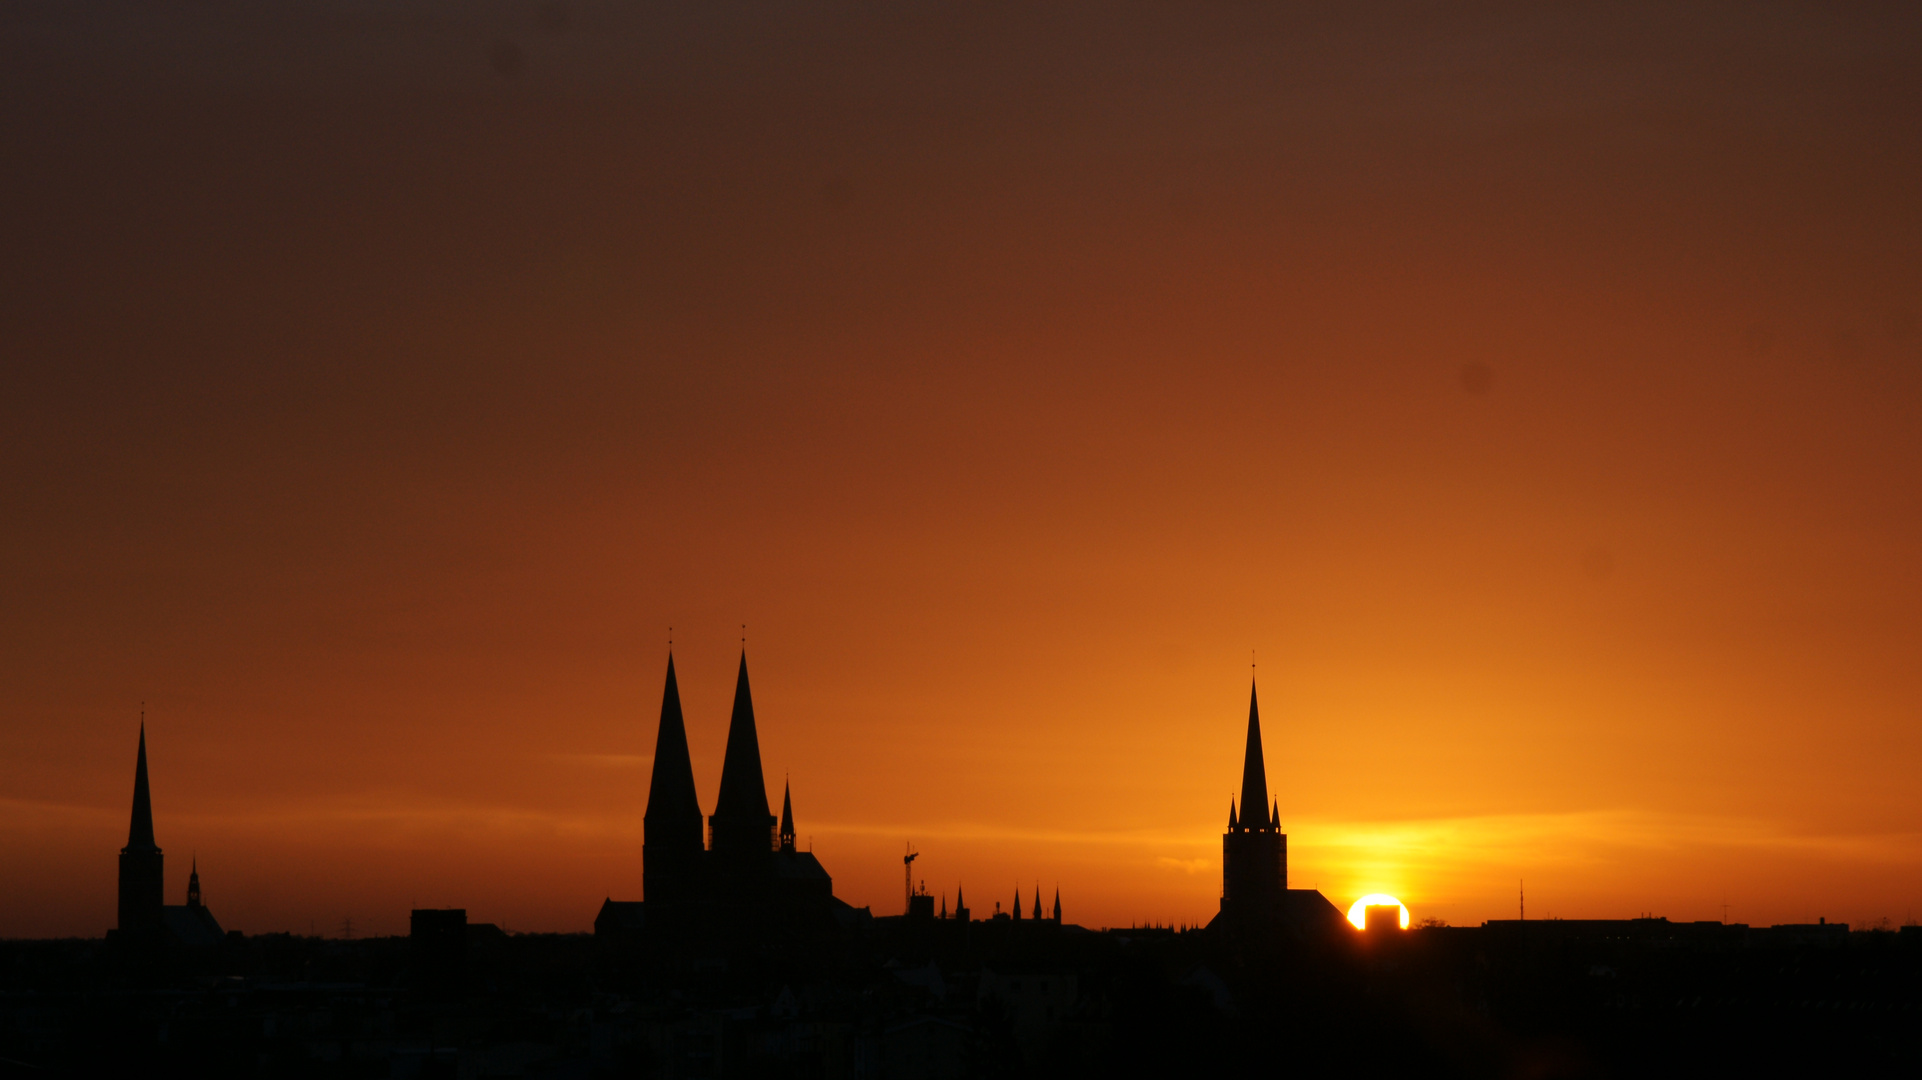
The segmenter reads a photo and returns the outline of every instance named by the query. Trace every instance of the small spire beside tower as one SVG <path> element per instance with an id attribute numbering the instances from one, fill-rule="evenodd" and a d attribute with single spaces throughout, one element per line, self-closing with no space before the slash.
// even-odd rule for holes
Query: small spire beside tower
<path id="1" fill-rule="evenodd" d="M 779 850 L 784 853 L 793 853 L 796 849 L 791 797 L 791 783 L 784 780 L 784 795 L 779 834 Z"/>

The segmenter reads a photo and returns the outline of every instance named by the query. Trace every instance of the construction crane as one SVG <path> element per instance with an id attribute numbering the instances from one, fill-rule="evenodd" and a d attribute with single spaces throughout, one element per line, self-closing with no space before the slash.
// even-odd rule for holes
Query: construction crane
<path id="1" fill-rule="evenodd" d="M 907 852 L 904 857 L 904 877 L 905 881 L 904 912 L 906 912 L 911 905 L 913 893 L 913 877 L 911 867 L 912 862 L 918 857 L 918 853 L 914 851 L 911 842 L 907 846 Z"/>

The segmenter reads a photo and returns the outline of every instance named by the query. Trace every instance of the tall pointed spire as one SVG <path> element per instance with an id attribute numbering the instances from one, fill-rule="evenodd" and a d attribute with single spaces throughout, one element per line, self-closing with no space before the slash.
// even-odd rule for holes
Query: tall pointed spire
<path id="1" fill-rule="evenodd" d="M 673 657 L 670 651 L 643 826 L 643 895 L 648 902 L 675 903 L 693 899 L 699 891 L 700 861 L 705 853 L 703 818 L 697 797 Z"/>
<path id="2" fill-rule="evenodd" d="M 791 798 L 791 783 L 784 781 L 784 795 L 779 836 L 779 847 L 782 852 L 791 853 L 795 851 L 795 834 Z"/>
<path id="3" fill-rule="evenodd" d="M 129 850 L 157 849 L 153 823 L 143 719 L 140 729 L 130 830 L 127 846 Z"/>
<path id="4" fill-rule="evenodd" d="M 1018 921 L 1022 919 L 1022 909 L 1018 885 L 1014 894 L 1012 912 L 1012 919 Z"/>
<path id="5" fill-rule="evenodd" d="M 192 860 L 187 893 L 186 906 L 195 908 L 203 906 L 200 885 L 197 873 L 197 856 Z"/>
<path id="6" fill-rule="evenodd" d="M 1241 823 L 1244 828 L 1264 828 L 1266 824 L 1259 813 L 1260 804 L 1269 802 L 1266 780 L 1256 690 L 1251 681 L 1250 706 L 1240 805 L 1246 809 Z"/>
<path id="7" fill-rule="evenodd" d="M 701 815 L 695 784 L 673 656 L 670 651 L 651 775 L 645 818 L 666 820 L 692 817 L 698 832 Z"/>
<path id="8" fill-rule="evenodd" d="M 1270 920 L 1278 914 L 1286 892 L 1286 836 L 1280 831 L 1278 800 L 1269 799 L 1256 690 L 1251 680 L 1250 698 L 1239 819 L 1231 817 L 1230 828 L 1223 838 L 1223 888 L 1221 912 L 1233 920 Z"/>
<path id="9" fill-rule="evenodd" d="M 1053 922 L 1060 923 L 1062 918 L 1062 910 L 1059 889 L 1057 885 L 1052 913 Z"/>
<path id="10" fill-rule="evenodd" d="M 164 904 L 164 856 L 155 841 L 145 743 L 143 714 L 138 745 L 134 795 L 128 843 L 119 853 L 118 882 L 118 928 L 121 933 L 140 935 L 156 931 L 161 923 Z"/>
<path id="11" fill-rule="evenodd" d="M 1038 920 L 1044 918 L 1041 897 L 1038 882 L 1037 883 L 1031 911 L 1034 918 Z"/>
<path id="12" fill-rule="evenodd" d="M 764 854 L 773 849 L 775 821 L 768 806 L 747 667 L 743 649 L 738 670 L 737 684 L 716 807 L 712 817 L 714 850 L 732 855 Z"/>

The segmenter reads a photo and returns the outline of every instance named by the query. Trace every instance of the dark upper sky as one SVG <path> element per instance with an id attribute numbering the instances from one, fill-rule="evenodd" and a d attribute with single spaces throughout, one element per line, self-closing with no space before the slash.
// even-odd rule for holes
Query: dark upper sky
<path id="1" fill-rule="evenodd" d="M 1271 770 L 1296 874 L 1340 902 L 1379 889 L 1458 922 L 1506 914 L 1517 876 L 1559 913 L 1733 918 L 1896 917 L 1922 899 L 1916 646 L 1922 643 L 1922 199 L 1922 16 L 1913 4 L 1664 3 L 1549 12 L 1536 5 L 582 3 L 21 4 L 0 11 L 0 192 L 7 206 L 0 317 L 0 858 L 13 882 L 0 933 L 96 933 L 110 922 L 140 701 L 148 701 L 158 837 L 177 864 L 197 850 L 215 910 L 248 931 L 338 922 L 397 930 L 410 902 L 458 904 L 521 927 L 581 928 L 604 894 L 639 895 L 638 828 L 669 624 L 674 626 L 701 797 L 711 810 L 741 622 L 746 622 L 770 783 L 793 771 L 798 819 L 847 897 L 889 911 L 900 842 L 920 844 L 931 883 L 1059 880 L 1078 920 L 1207 917 L 1218 894 L 1218 833 L 1239 769 L 1249 647 L 1259 650 Z"/>

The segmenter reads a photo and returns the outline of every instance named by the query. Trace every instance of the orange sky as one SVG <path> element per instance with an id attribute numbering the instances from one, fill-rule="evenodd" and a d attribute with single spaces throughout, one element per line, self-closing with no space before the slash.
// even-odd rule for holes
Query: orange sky
<path id="1" fill-rule="evenodd" d="M 1922 18 L 1911 5 L 1643 4 L 1578 15 L 1530 6 L 1346 6 L 1340 14 L 1241 4 L 509 3 L 472 5 L 13 5 L 0 14 L 0 137 L 10 146 L 0 324 L 0 935 L 98 934 L 112 924 L 140 701 L 147 701 L 156 817 L 175 903 L 197 852 L 210 905 L 229 929 L 403 932 L 409 906 L 458 906 L 514 929 L 585 930 L 603 896 L 640 897 L 640 821 L 671 624 L 702 799 L 711 810 L 743 622 L 770 785 L 792 773 L 798 823 L 850 902 L 898 910 L 903 842 L 935 892 L 964 882 L 977 912 L 1037 883 L 1087 925 L 1209 918 L 1257 650 L 1269 761 L 1298 887 L 1398 894 L 1419 918 L 1510 918 L 1524 877 L 1531 916 L 1869 920 L 1922 910 L 1922 329 Z"/>

